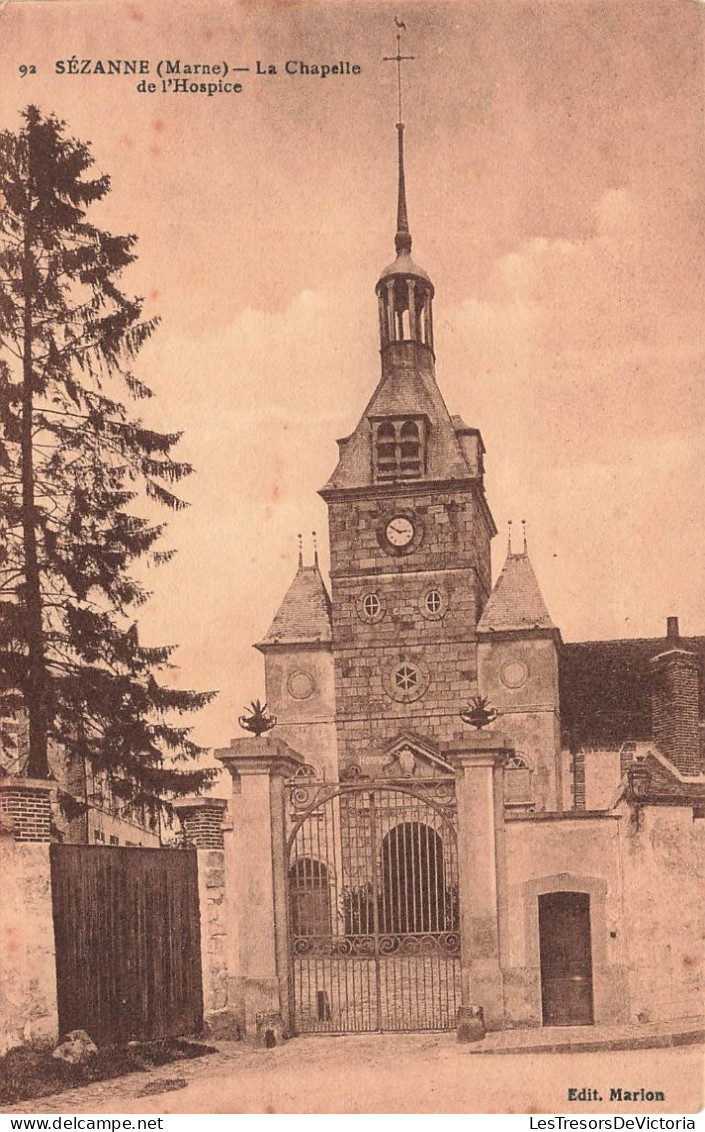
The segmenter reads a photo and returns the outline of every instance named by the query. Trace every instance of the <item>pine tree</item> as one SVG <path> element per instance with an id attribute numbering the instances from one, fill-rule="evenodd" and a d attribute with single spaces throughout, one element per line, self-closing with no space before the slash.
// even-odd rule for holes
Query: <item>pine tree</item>
<path id="1" fill-rule="evenodd" d="M 156 319 L 142 319 L 142 300 L 126 297 L 119 285 L 120 274 L 134 261 L 135 235 L 114 236 L 90 223 L 86 211 L 110 192 L 109 177 L 87 175 L 94 162 L 88 145 L 69 137 L 66 124 L 29 106 L 18 131 L 0 133 L 0 670 L 4 687 L 21 695 L 29 717 L 29 776 L 48 777 L 48 745 L 58 743 L 66 755 L 107 776 L 115 795 L 152 808 L 158 795 L 183 794 L 201 788 L 212 774 L 197 765 L 200 751 L 182 717 L 206 704 L 213 694 L 174 690 L 163 683 L 174 647 L 149 648 L 141 644 L 135 614 L 148 595 L 133 566 L 140 560 L 149 565 L 167 561 L 173 552 L 157 549 L 165 525 L 143 517 L 159 504 L 175 512 L 185 505 L 171 489 L 193 470 L 171 455 L 181 434 L 157 432 L 129 413 L 125 404 L 151 397 L 151 390 L 131 371 L 134 358 L 156 327 Z"/>

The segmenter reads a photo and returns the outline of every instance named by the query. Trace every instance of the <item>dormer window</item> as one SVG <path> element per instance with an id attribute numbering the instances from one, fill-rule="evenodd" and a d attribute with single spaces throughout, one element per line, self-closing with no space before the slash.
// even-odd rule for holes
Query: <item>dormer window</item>
<path id="1" fill-rule="evenodd" d="M 423 419 L 403 419 L 395 421 L 385 420 L 375 425 L 374 448 L 376 482 L 386 482 L 420 478 L 425 472 L 425 428 Z"/>

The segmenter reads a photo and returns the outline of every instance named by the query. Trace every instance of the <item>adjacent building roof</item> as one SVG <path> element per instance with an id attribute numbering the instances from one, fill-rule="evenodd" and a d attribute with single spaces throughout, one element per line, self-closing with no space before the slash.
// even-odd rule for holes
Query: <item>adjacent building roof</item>
<path id="1" fill-rule="evenodd" d="M 676 768 L 656 757 L 653 753 L 649 753 L 643 761 L 651 774 L 647 797 L 650 802 L 667 802 L 700 803 L 705 802 L 705 776 L 701 776 L 699 781 L 693 779 L 685 780 L 678 773 Z"/>
<path id="2" fill-rule="evenodd" d="M 515 554 L 510 551 L 478 624 L 478 632 L 516 631 L 541 629 L 554 631 L 555 627 L 545 604 L 527 552 Z"/>
<path id="3" fill-rule="evenodd" d="M 628 740 L 648 740 L 652 737 L 650 659 L 668 648 L 668 642 L 662 638 L 597 641 L 564 644 L 560 652 L 559 669 L 561 720 L 564 744 L 574 750 L 583 748 L 616 749 Z M 695 653 L 699 666 L 699 700 L 702 712 L 705 705 L 705 637 L 679 638 L 679 647 Z"/>
<path id="4" fill-rule="evenodd" d="M 328 644 L 332 641 L 331 622 L 331 602 L 317 563 L 310 567 L 300 564 L 296 574 L 265 637 L 255 647 L 260 648 L 278 645 L 311 644 Z"/>

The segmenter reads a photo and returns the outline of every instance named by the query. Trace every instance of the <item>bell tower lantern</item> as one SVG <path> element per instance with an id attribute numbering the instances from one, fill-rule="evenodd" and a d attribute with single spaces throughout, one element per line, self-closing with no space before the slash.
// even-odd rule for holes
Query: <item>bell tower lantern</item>
<path id="1" fill-rule="evenodd" d="M 404 165 L 404 124 L 400 121 L 396 126 L 398 134 L 398 188 L 397 229 L 395 237 L 396 260 L 382 272 L 376 287 L 379 307 L 380 337 L 383 365 L 387 356 L 391 362 L 398 353 L 397 346 L 411 343 L 416 347 L 424 347 L 433 356 L 433 332 L 432 303 L 434 288 L 429 276 L 411 258 L 412 239 L 409 229 L 405 188 Z"/>

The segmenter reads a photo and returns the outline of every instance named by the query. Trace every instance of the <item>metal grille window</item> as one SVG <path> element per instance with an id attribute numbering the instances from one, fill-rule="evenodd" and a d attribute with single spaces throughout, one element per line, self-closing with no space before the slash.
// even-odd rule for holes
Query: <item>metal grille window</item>
<path id="1" fill-rule="evenodd" d="M 420 422 L 413 420 L 397 421 L 384 421 L 378 425 L 376 433 L 375 456 L 375 464 L 376 478 L 378 482 L 420 478 L 424 470 L 424 439 Z"/>

